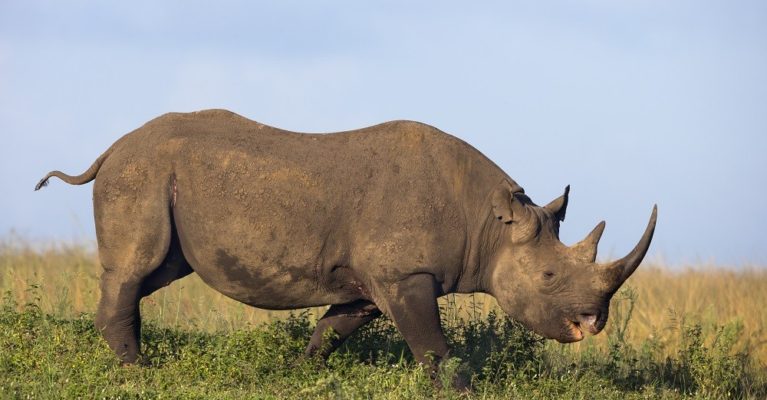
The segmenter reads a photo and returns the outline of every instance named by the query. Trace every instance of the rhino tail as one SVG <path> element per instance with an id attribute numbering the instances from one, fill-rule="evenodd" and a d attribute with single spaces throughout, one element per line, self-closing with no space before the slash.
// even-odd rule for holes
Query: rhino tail
<path id="1" fill-rule="evenodd" d="M 53 177 L 57 177 L 67 183 L 75 185 L 81 185 L 92 181 L 96 176 L 101 166 L 112 151 L 112 147 L 111 147 L 99 157 L 95 161 L 84 173 L 76 176 L 72 176 L 56 170 L 50 172 L 36 184 L 35 191 L 36 191 L 47 185 L 50 178 Z"/>

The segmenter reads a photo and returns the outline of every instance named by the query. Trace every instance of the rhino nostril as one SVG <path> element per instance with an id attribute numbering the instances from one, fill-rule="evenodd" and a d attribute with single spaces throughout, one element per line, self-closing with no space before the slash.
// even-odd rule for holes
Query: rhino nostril
<path id="1" fill-rule="evenodd" d="M 580 314 L 578 317 L 578 322 L 580 322 L 580 324 L 585 325 L 590 330 L 594 330 L 597 319 L 597 315 L 593 314 Z"/>

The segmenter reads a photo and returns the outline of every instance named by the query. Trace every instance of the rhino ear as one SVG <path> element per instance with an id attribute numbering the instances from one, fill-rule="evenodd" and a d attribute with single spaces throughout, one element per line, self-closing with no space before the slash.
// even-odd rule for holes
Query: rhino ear
<path id="1" fill-rule="evenodd" d="M 564 194 L 545 206 L 544 208 L 548 210 L 554 214 L 558 221 L 564 221 L 567 206 L 569 197 L 570 186 L 568 184 L 565 189 Z"/>
<path id="2" fill-rule="evenodd" d="M 521 219 L 525 211 L 524 206 L 520 201 L 514 197 L 514 193 L 524 193 L 524 190 L 515 183 L 513 185 L 504 180 L 494 191 L 492 197 L 492 204 L 493 212 L 496 218 L 504 223 L 518 222 Z"/>

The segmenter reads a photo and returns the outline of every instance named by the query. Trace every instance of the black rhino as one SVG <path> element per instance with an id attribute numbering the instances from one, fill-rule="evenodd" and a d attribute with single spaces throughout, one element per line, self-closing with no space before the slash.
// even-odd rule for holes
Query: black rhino
<path id="1" fill-rule="evenodd" d="M 434 366 L 449 352 L 440 324 L 437 297 L 450 293 L 484 292 L 493 295 L 505 312 L 542 336 L 564 342 L 581 341 L 585 332 L 599 333 L 606 324 L 610 298 L 640 264 L 650 244 L 656 224 L 657 206 L 638 245 L 624 258 L 605 264 L 596 263 L 597 245 L 605 226 L 603 221 L 582 241 L 569 248 L 559 241 L 558 231 L 568 203 L 568 191 L 545 206 L 536 206 L 515 181 L 472 146 L 431 126 L 411 121 L 394 121 L 354 131 L 325 134 L 294 133 L 270 127 L 223 110 L 164 114 L 118 140 L 82 174 L 73 177 L 54 170 L 39 182 L 36 191 L 54 176 L 78 186 L 95 179 L 93 201 L 100 259 L 104 269 L 96 323 L 111 348 L 126 363 L 135 362 L 139 353 L 139 299 L 195 271 L 209 286 L 238 301 L 266 309 L 289 309 L 330 304 L 309 342 L 306 353 L 328 355 L 358 328 L 384 313 L 395 323 L 418 361 Z M 332 343 L 322 343 L 327 328 L 336 332 Z"/>

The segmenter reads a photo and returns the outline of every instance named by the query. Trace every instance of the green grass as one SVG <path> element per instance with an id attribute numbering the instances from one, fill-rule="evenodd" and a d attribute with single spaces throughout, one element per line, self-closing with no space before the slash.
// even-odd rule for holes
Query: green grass
<path id="1" fill-rule="evenodd" d="M 627 284 L 635 289 L 635 299 L 629 331 L 614 321 L 623 321 L 628 308 L 611 306 L 611 317 L 604 331 L 592 339 L 587 346 L 579 342 L 568 347 L 574 351 L 591 346 L 607 348 L 615 335 L 622 335 L 621 339 L 637 347 L 646 341 L 652 341 L 664 356 L 676 356 L 682 343 L 680 326 L 700 324 L 708 341 L 713 339 L 716 327 L 725 324 L 740 324 L 743 328 L 734 350 L 747 353 L 755 360 L 767 365 L 767 274 L 767 267 L 752 266 L 748 268 L 732 269 L 725 266 L 695 265 L 688 268 L 672 270 L 661 265 L 645 262 L 629 279 Z M 73 318 L 84 312 L 94 313 L 100 295 L 99 280 L 102 270 L 92 245 L 50 243 L 33 246 L 27 241 L 11 235 L 0 238 L 0 293 L 10 291 L 14 300 L 22 305 L 34 300 L 33 293 L 26 289 L 37 284 L 38 303 L 42 311 L 63 318 Z M 289 316 L 290 312 L 262 310 L 237 302 L 210 288 L 195 274 L 191 274 L 141 301 L 142 316 L 162 326 L 210 332 L 239 330 Z M 446 296 L 440 300 L 446 319 L 477 319 L 500 310 L 492 297 L 484 294 Z M 314 307 L 306 310 L 309 321 L 314 322 L 328 307 Z"/>
<path id="2" fill-rule="evenodd" d="M 767 268 L 734 269 L 703 267 L 673 271 L 658 265 L 643 265 L 612 300 L 610 318 L 604 332 L 577 344 L 563 345 L 543 340 L 499 314 L 495 301 L 486 295 L 448 296 L 440 300 L 444 326 L 456 357 L 445 366 L 445 381 L 456 371 L 472 379 L 473 391 L 467 395 L 434 388 L 426 373 L 414 363 L 401 337 L 387 320 L 382 318 L 354 335 L 325 365 L 300 358 L 314 324 L 325 308 L 312 308 L 291 313 L 260 310 L 232 301 L 204 284 L 194 273 L 140 302 L 144 319 L 142 366 L 122 367 L 93 327 L 93 313 L 99 297 L 98 280 L 102 268 L 91 248 L 79 244 L 31 246 L 27 241 L 9 236 L 0 240 L 0 382 L 0 399 L 15 398 L 376 398 L 391 399 L 468 397 L 482 399 L 533 398 L 717 398 L 767 399 Z"/>
<path id="3" fill-rule="evenodd" d="M 338 398 L 361 399 L 464 398 L 493 399 L 526 398 L 608 399 L 657 398 L 766 398 L 767 378 L 764 366 L 735 344 L 742 340 L 743 328 L 737 321 L 715 326 L 679 322 L 675 354 L 668 355 L 667 344 L 654 339 L 628 342 L 636 293 L 630 289 L 621 291 L 612 302 L 618 316 L 612 320 L 614 331 L 605 347 L 589 339 L 577 348 L 544 340 L 515 323 L 492 312 L 467 319 L 450 317 L 455 314 L 445 309 L 443 323 L 456 357 L 446 364 L 442 378 L 446 383 L 456 371 L 472 379 L 473 391 L 466 395 L 447 389 L 436 389 L 422 369 L 414 363 L 402 338 L 383 317 L 359 332 L 324 364 L 301 357 L 314 323 L 306 312 L 252 326 L 212 332 L 161 325 L 150 320 L 144 323 L 141 366 L 121 367 L 94 327 L 92 314 L 63 318 L 41 310 L 41 289 L 33 286 L 27 290 L 28 304 L 17 304 L 14 293 L 6 292 L 0 308 L 0 398 L 202 398 L 206 399 L 273 398 Z"/>

